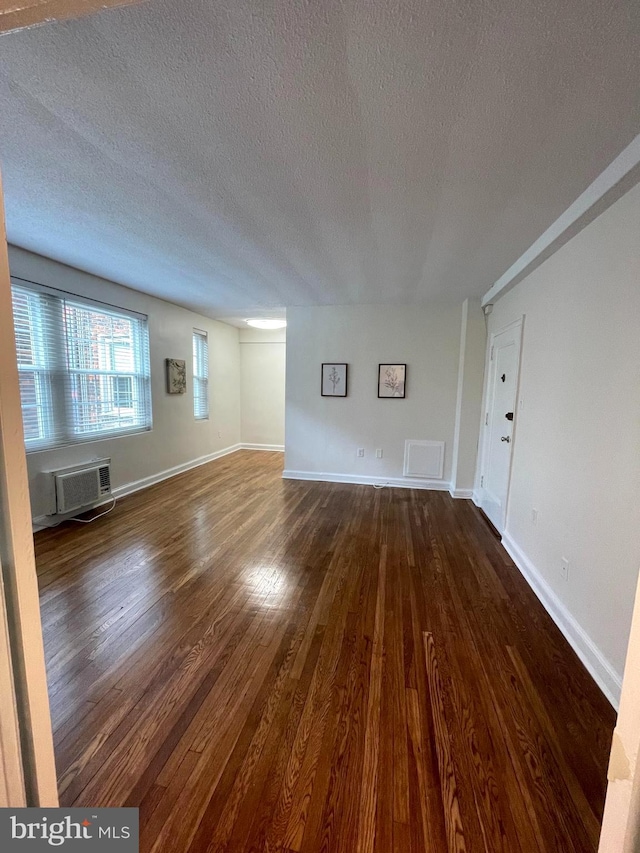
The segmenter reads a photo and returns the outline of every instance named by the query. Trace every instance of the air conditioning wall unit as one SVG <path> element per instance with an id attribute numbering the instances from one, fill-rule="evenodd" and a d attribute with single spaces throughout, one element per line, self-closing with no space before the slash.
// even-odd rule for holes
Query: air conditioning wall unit
<path id="1" fill-rule="evenodd" d="M 56 470 L 50 472 L 53 479 L 55 502 L 55 514 L 65 514 L 95 505 L 111 497 L 111 484 L 110 459 L 100 459 L 91 462 Z"/>

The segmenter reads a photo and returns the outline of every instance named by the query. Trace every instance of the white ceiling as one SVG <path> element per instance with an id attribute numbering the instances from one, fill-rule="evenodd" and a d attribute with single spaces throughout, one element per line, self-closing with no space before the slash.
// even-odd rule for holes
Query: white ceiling
<path id="1" fill-rule="evenodd" d="M 0 37 L 0 159 L 4 174 L 9 239 L 18 245 L 214 316 L 249 316 L 291 305 L 402 302 L 483 294 L 640 131 L 640 4 L 631 0 L 403 0 L 151 0 L 145 4 Z"/>

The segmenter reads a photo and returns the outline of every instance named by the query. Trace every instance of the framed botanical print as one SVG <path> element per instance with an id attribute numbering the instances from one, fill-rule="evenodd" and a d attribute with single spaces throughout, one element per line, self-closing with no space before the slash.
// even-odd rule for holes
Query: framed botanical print
<path id="1" fill-rule="evenodd" d="M 321 377 L 321 395 L 333 397 L 347 397 L 347 390 L 348 366 L 346 363 L 323 363 Z"/>
<path id="2" fill-rule="evenodd" d="M 406 392 L 406 364 L 379 364 L 378 387 L 378 398 L 392 398 L 401 399 L 405 398 Z"/>

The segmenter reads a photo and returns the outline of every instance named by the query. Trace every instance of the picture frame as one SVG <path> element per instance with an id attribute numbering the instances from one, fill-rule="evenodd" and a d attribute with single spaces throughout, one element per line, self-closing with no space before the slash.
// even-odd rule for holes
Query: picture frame
<path id="1" fill-rule="evenodd" d="M 406 364 L 394 363 L 379 364 L 378 379 L 378 398 L 383 399 L 404 399 L 406 395 Z"/>
<path id="2" fill-rule="evenodd" d="M 348 364 L 344 363 L 323 363 L 321 373 L 321 395 L 327 397 L 346 397 L 348 392 Z"/>
<path id="3" fill-rule="evenodd" d="M 186 394 L 186 361 L 181 359 L 168 358 L 165 360 L 166 366 L 166 385 L 168 394 Z"/>

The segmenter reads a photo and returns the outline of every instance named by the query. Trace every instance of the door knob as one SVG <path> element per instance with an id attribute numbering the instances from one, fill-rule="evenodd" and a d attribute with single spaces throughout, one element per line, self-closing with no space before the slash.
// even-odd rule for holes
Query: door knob
<path id="1" fill-rule="evenodd" d="M 509 436 L 503 436 L 500 441 L 509 443 L 511 439 L 510 438 Z"/>

